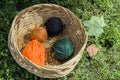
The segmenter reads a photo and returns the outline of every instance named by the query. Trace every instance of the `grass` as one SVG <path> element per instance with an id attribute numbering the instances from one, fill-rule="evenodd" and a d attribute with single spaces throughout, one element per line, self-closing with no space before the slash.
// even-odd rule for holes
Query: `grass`
<path id="1" fill-rule="evenodd" d="M 90 19 L 91 16 L 99 16 L 103 15 L 106 23 L 108 25 L 104 28 L 104 32 L 98 39 L 89 36 L 89 38 L 87 46 L 92 43 L 96 44 L 100 49 L 99 54 L 93 57 L 89 57 L 86 51 L 84 51 L 84 54 L 82 58 L 74 70 L 68 75 L 63 77 L 64 78 L 59 78 L 59 80 L 119 80 L 120 78 L 120 1 L 118 0 L 72 0 L 1 0 L 0 3 L 0 80 L 56 80 L 54 79 L 48 79 L 40 78 L 28 72 L 24 69 L 19 66 L 14 60 L 11 55 L 7 46 L 7 39 L 10 27 L 14 18 L 18 12 L 27 7 L 35 4 L 44 3 L 52 3 L 61 5 L 68 8 L 72 11 L 80 18 L 82 22 L 86 20 Z"/>

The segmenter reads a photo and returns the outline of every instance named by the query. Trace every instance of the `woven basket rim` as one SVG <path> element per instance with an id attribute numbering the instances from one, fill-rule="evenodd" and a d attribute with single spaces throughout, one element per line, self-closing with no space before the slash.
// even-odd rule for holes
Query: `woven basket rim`
<path id="1" fill-rule="evenodd" d="M 73 60 L 71 59 L 75 59 L 79 53 L 80 53 L 83 52 L 86 46 L 88 38 L 88 36 L 83 25 L 82 24 L 80 19 L 75 15 L 74 15 L 75 17 L 76 18 L 80 21 L 78 22 L 82 25 L 80 25 L 83 29 L 83 31 L 85 35 L 85 40 L 80 50 L 78 51 L 80 52 L 76 52 L 78 53 L 73 57 L 62 64 L 58 65 L 42 66 L 38 66 L 36 65 L 34 66 L 40 69 L 40 68 L 43 69 L 47 70 L 51 70 L 55 69 L 53 70 L 60 68 L 58 69 L 63 68 L 61 69 L 65 68 L 62 66 L 67 66 L 67 63 L 69 63 Z M 61 7 L 67 10 L 73 14 L 74 14 L 73 12 L 66 8 L 60 5 L 50 3 L 47 3 L 43 4 L 37 4 L 27 7 L 19 12 L 15 17 L 12 23 L 11 28 L 9 32 L 10 35 L 10 32 L 12 32 L 14 26 L 14 24 L 17 18 L 22 11 L 23 13 L 23 11 L 28 9 L 29 8 L 39 6 L 45 5 L 48 6 L 49 4 L 49 6 L 53 5 L 59 7 Z M 12 42 L 15 44 L 12 44 L 16 46 L 14 47 L 16 47 L 18 51 L 22 58 L 23 57 L 24 59 L 24 56 L 23 56 L 18 48 L 14 42 L 14 41 Z M 10 47 L 9 44 L 8 45 L 8 46 L 10 50 L 11 45 Z M 10 42 L 9 38 L 8 39 L 8 43 Z M 11 35 L 11 39 L 13 39 L 13 36 L 12 37 Z M 8 38 L 9 37 L 10 37 L 9 35 Z M 29 59 L 28 61 L 30 61 Z M 34 64 L 33 62 L 32 64 Z M 12 33 L 12 34 L 13 34 L 14 33 Z M 11 52 L 11 54 L 12 54 L 12 53 Z M 79 60 L 78 59 L 78 61 L 79 61 Z M 77 61 L 77 63 L 78 63 L 78 62 Z"/>

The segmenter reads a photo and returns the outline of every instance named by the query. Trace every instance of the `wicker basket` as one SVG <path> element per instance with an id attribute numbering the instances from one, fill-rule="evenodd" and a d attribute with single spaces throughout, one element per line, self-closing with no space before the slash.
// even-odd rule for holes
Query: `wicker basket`
<path id="1" fill-rule="evenodd" d="M 49 78 L 55 78 L 62 77 L 70 73 L 70 71 L 72 71 L 81 58 L 87 42 L 87 36 L 85 32 L 84 28 L 81 23 L 77 16 L 76 16 L 69 10 L 61 6 L 53 4 L 39 4 L 26 8 L 20 12 L 19 13 L 15 18 L 12 24 L 12 26 L 9 33 L 8 40 L 8 45 L 11 53 L 13 57 L 18 64 L 29 72 L 34 74 L 40 77 Z M 60 17 L 63 23 L 66 25 L 65 28 L 64 32 L 58 36 L 53 38 L 49 38 L 48 42 L 52 42 L 52 40 L 57 40 L 63 38 L 68 38 L 72 40 L 74 45 L 75 45 L 75 50 L 73 56 L 68 60 L 59 64 L 60 65 L 54 65 L 49 63 L 44 66 L 38 66 L 33 63 L 29 60 L 24 57 L 21 53 L 21 52 L 27 43 L 31 40 L 29 36 L 31 30 L 36 26 L 34 25 L 43 26 L 46 20 L 52 16 Z M 45 49 L 48 50 L 45 52 L 49 53 L 49 50 Z"/>

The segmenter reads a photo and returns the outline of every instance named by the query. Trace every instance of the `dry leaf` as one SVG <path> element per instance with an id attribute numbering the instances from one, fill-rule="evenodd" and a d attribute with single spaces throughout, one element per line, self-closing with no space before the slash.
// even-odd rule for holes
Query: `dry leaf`
<path id="1" fill-rule="evenodd" d="M 88 54 L 90 57 L 93 56 L 97 55 L 98 51 L 98 48 L 94 45 L 96 44 L 92 44 L 88 46 L 87 49 Z"/>

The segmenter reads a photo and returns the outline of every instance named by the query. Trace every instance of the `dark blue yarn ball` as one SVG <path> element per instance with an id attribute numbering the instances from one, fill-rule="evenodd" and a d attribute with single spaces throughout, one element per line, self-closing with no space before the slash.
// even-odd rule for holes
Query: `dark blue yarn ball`
<path id="1" fill-rule="evenodd" d="M 58 35 L 63 32 L 63 27 L 64 27 L 63 23 L 60 18 L 56 17 L 51 17 L 48 19 L 47 20 L 45 23 L 46 28 L 48 35 L 49 36 L 53 37 Z"/>
<path id="2" fill-rule="evenodd" d="M 62 39 L 57 41 L 53 44 L 52 49 L 55 54 L 56 59 L 61 60 L 65 60 L 69 58 L 73 53 L 74 49 L 74 46 L 71 40 L 67 39 Z"/>

